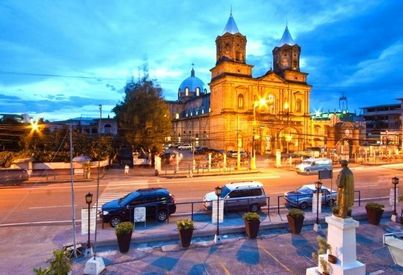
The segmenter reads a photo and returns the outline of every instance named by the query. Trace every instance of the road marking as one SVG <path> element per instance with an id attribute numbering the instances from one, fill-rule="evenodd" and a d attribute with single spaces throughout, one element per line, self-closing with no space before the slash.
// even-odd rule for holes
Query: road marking
<path id="1" fill-rule="evenodd" d="M 225 274 L 230 275 L 231 275 L 231 274 L 224 264 L 223 263 L 219 263 L 219 264 L 222 268 L 223 269 Z"/>
<path id="2" fill-rule="evenodd" d="M 285 269 L 292 274 L 296 274 L 293 272 L 285 265 L 267 250 L 264 247 L 260 246 L 258 247 L 261 249 L 267 254 L 271 257 L 279 264 Z"/>
<path id="3" fill-rule="evenodd" d="M 39 225 L 44 225 L 65 224 L 72 223 L 72 220 L 64 220 L 60 221 L 44 221 L 26 222 L 16 223 L 0 224 L 0 227 L 20 226 Z M 82 221 L 79 219 L 75 219 L 76 223 Z"/>
<path id="4" fill-rule="evenodd" d="M 29 209 L 39 209 L 54 208 L 69 207 L 71 207 L 71 205 L 57 205 L 53 206 L 44 206 L 32 207 L 27 208 Z M 73 205 L 76 207 L 77 207 L 77 205 Z"/>

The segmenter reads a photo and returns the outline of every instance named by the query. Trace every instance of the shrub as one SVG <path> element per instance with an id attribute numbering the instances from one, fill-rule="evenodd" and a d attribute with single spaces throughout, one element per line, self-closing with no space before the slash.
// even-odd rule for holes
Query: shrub
<path id="1" fill-rule="evenodd" d="M 295 208 L 291 208 L 288 213 L 288 215 L 294 218 L 295 218 L 299 217 L 304 216 L 304 212 L 302 210 Z"/>
<path id="2" fill-rule="evenodd" d="M 183 219 L 185 220 L 181 220 L 176 222 L 177 226 L 177 229 L 180 230 L 191 230 L 189 229 L 193 230 L 194 228 L 194 224 L 192 220 L 188 219 Z"/>
<path id="3" fill-rule="evenodd" d="M 318 255 L 325 254 L 329 249 L 331 252 L 331 247 L 329 243 L 328 243 L 326 239 L 320 236 L 319 235 L 316 239 L 318 244 L 318 249 L 316 252 L 312 253 L 312 256 L 315 262 L 319 261 L 318 260 Z"/>
<path id="4" fill-rule="evenodd" d="M 63 250 L 55 250 L 53 253 L 53 257 L 50 262 L 50 266 L 46 268 L 42 269 L 42 267 L 38 268 L 39 269 L 34 269 L 35 274 L 39 275 L 56 274 L 68 274 L 68 272 L 70 272 L 72 267 L 70 259 Z"/>
<path id="5" fill-rule="evenodd" d="M 243 215 L 243 219 L 247 221 L 254 221 L 259 220 L 260 222 L 260 217 L 258 213 L 254 212 L 248 212 Z"/>
<path id="6" fill-rule="evenodd" d="M 127 234 L 133 231 L 134 227 L 134 224 L 130 222 L 121 222 L 123 223 L 119 223 L 115 228 L 115 232 L 117 236 L 119 236 Z"/>
<path id="7" fill-rule="evenodd" d="M 382 210 L 383 210 L 384 206 L 384 205 L 376 203 L 367 203 L 365 207 L 366 207 L 366 209 Z"/>

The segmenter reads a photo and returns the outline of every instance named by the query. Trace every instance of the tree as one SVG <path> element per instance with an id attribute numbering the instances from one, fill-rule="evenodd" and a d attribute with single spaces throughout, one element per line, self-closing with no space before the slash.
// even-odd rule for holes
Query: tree
<path id="1" fill-rule="evenodd" d="M 131 82 L 126 85 L 125 90 L 125 96 L 124 101 L 116 105 L 113 111 L 116 115 L 121 133 L 132 147 L 142 147 L 154 153 L 161 151 L 163 142 L 166 137 L 170 135 L 172 127 L 168 106 L 164 101 L 162 97 L 162 90 L 152 79 L 151 81 L 145 68 L 143 77 L 139 78 L 137 82 Z"/>

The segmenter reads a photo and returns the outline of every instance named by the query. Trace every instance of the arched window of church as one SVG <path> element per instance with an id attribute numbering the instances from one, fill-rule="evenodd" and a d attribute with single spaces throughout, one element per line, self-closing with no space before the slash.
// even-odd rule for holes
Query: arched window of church
<path id="1" fill-rule="evenodd" d="M 200 94 L 200 89 L 198 86 L 196 89 L 196 96 L 199 96 Z"/>
<path id="2" fill-rule="evenodd" d="M 320 133 L 320 126 L 316 125 L 314 128 L 314 134 L 317 135 Z"/>
<path id="3" fill-rule="evenodd" d="M 302 110 L 302 101 L 301 99 L 297 99 L 296 101 L 295 110 L 297 112 L 301 112 Z"/>
<path id="4" fill-rule="evenodd" d="M 239 109 L 243 109 L 244 107 L 244 96 L 241 94 L 239 94 L 238 97 L 238 107 Z"/>
<path id="5" fill-rule="evenodd" d="M 185 90 L 185 96 L 189 96 L 189 88 L 186 87 Z"/>
<path id="6" fill-rule="evenodd" d="M 242 53 L 239 51 L 237 51 L 236 54 L 236 61 L 242 61 Z"/>

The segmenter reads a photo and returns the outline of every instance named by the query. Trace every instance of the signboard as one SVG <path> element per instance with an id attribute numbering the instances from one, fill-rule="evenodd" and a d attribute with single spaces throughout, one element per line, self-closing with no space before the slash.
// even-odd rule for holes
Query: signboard
<path id="1" fill-rule="evenodd" d="M 219 223 L 222 223 L 224 220 L 224 201 L 223 199 L 219 199 L 218 208 L 219 206 L 219 218 Z M 213 200 L 212 203 L 212 223 L 215 224 L 217 223 L 217 200 Z"/>
<path id="2" fill-rule="evenodd" d="M 318 177 L 319 180 L 324 179 L 332 179 L 333 177 L 333 171 L 331 170 L 321 170 L 320 172 L 319 170 Z"/>
<path id="3" fill-rule="evenodd" d="M 318 196 L 316 192 L 314 194 L 313 192 L 312 203 L 312 213 L 316 214 L 317 212 L 317 204 Z M 321 213 L 321 205 L 322 205 L 321 203 L 322 193 L 319 193 L 319 208 L 318 213 Z"/>
<path id="4" fill-rule="evenodd" d="M 88 210 L 86 207 L 85 209 L 81 209 L 81 234 L 83 235 L 88 234 Z M 95 233 L 96 217 L 96 212 L 97 212 L 95 207 L 94 207 L 90 209 L 90 233 Z"/>
<path id="5" fill-rule="evenodd" d="M 145 222 L 146 220 L 146 207 L 138 207 L 134 208 L 134 222 Z"/>

